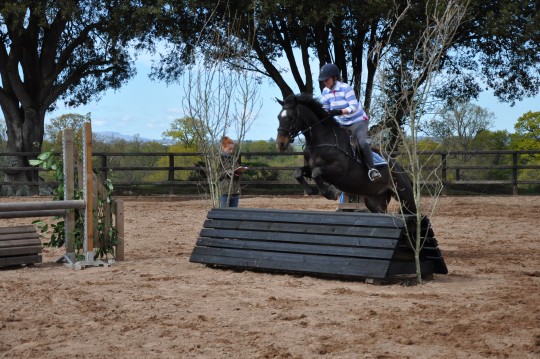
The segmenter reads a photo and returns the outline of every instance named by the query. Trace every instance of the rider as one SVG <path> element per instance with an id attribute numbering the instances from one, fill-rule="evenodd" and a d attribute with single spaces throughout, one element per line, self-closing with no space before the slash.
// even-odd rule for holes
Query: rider
<path id="1" fill-rule="evenodd" d="M 369 118 L 356 98 L 354 91 L 351 86 L 340 81 L 339 68 L 334 64 L 326 64 L 320 69 L 319 81 L 322 81 L 325 87 L 322 91 L 323 107 L 336 121 L 339 125 L 350 133 L 354 134 L 357 140 L 360 151 L 368 169 L 368 177 L 373 181 L 380 179 L 381 175 L 379 171 L 374 168 L 373 157 L 367 135 Z"/>

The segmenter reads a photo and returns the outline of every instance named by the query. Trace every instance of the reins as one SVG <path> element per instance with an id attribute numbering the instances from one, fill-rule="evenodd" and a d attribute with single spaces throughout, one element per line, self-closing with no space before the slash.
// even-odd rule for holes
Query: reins
<path id="1" fill-rule="evenodd" d="M 335 142 L 333 143 L 324 143 L 315 145 L 307 146 L 305 147 L 308 148 L 317 148 L 330 147 L 338 149 L 341 152 L 351 159 L 358 162 L 358 159 L 353 156 L 346 150 L 350 148 L 350 146 L 349 146 L 345 149 L 342 148 L 339 144 L 338 136 L 336 132 L 336 130 L 333 126 L 332 130 L 333 130 Z M 312 128 L 326 120 L 332 117 L 333 116 L 327 116 L 322 119 L 323 120 L 318 121 L 315 125 L 307 127 L 310 132 Z"/>
<path id="2" fill-rule="evenodd" d="M 311 132 L 312 129 L 326 120 L 332 116 L 326 116 L 315 123 L 315 124 L 311 125 L 311 124 L 306 128 L 302 130 L 296 130 L 295 126 L 293 126 L 291 130 L 285 128 L 281 126 L 278 127 L 278 131 L 282 131 L 288 134 L 288 136 L 290 140 L 290 142 L 293 142 L 295 138 L 296 138 L 301 135 L 299 134 L 305 135 L 306 132 Z M 298 106 L 293 106 L 295 107 L 283 107 L 283 109 L 294 109 L 296 113 L 296 118 L 294 122 L 296 125 L 296 120 L 300 117 L 299 112 Z M 297 133 L 293 135 L 294 131 L 295 132 Z M 337 135 L 336 137 L 336 143 L 337 141 Z"/>
<path id="3" fill-rule="evenodd" d="M 300 116 L 300 111 L 297 104 L 294 106 L 284 106 L 283 109 L 294 110 L 296 115 L 291 130 L 285 128 L 281 126 L 278 127 L 278 131 L 282 131 L 288 134 L 289 139 L 291 143 L 301 134 L 305 136 L 305 134 L 312 131 L 312 129 L 329 119 L 333 117 L 329 115 L 324 117 L 313 124 L 309 124 L 309 126 L 302 130 L 296 130 L 296 125 Z M 315 145 L 305 146 L 305 149 L 311 149 L 329 147 L 335 148 L 344 154 L 349 158 L 356 162 L 361 162 L 352 154 L 354 153 L 352 149 L 350 144 L 344 149 L 339 143 L 338 136 L 335 127 L 332 128 L 334 134 L 335 142 L 333 143 L 327 143 L 319 144 Z"/>
<path id="4" fill-rule="evenodd" d="M 322 119 L 318 121 L 313 125 L 309 125 L 306 129 L 299 131 L 299 133 L 305 134 L 305 132 L 311 132 L 312 129 L 318 125 L 322 123 L 328 119 L 332 117 L 331 116 L 327 116 Z M 337 137 L 336 140 L 337 142 Z M 334 132 L 335 134 L 335 131 Z"/>

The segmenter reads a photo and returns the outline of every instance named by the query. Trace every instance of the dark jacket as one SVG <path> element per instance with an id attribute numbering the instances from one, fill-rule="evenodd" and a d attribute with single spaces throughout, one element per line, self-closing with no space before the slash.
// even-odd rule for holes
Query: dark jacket
<path id="1" fill-rule="evenodd" d="M 221 195 L 227 195 L 229 192 L 229 185 L 232 177 L 232 186 L 231 195 L 240 195 L 240 175 L 235 173 L 235 169 L 239 167 L 240 165 L 238 161 L 233 163 L 234 155 L 224 152 L 220 152 L 222 169 L 220 176 L 220 180 L 219 184 L 220 190 Z"/>

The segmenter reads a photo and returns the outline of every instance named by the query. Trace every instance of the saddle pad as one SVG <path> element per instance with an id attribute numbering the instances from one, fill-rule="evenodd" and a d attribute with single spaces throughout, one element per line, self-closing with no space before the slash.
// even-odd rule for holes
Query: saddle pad
<path id="1" fill-rule="evenodd" d="M 381 156 L 377 153 L 373 151 L 372 150 L 373 156 L 373 161 L 375 166 L 387 165 L 387 161 Z"/>

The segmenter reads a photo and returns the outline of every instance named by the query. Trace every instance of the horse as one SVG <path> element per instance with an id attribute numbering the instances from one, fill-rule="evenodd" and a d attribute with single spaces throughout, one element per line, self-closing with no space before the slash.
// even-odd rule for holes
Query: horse
<path id="1" fill-rule="evenodd" d="M 295 170 L 294 177 L 301 184 L 308 195 L 320 194 L 329 199 L 337 199 L 337 194 L 331 185 L 345 193 L 363 196 L 366 207 L 373 213 L 386 213 L 390 200 L 394 198 L 399 201 L 403 214 L 416 214 L 416 207 L 413 192 L 412 182 L 398 162 L 391 158 L 387 159 L 387 163 L 384 167 L 376 166 L 383 177 L 375 181 L 371 181 L 368 177 L 367 167 L 355 154 L 355 149 L 351 144 L 350 137 L 323 108 L 321 103 L 309 94 L 289 95 L 284 101 L 277 99 L 282 108 L 278 116 L 279 124 L 276 140 L 276 146 L 279 151 L 284 152 L 300 133 L 305 137 L 304 158 L 304 166 Z M 310 178 L 314 180 L 316 187 L 311 186 L 305 179 Z"/>

